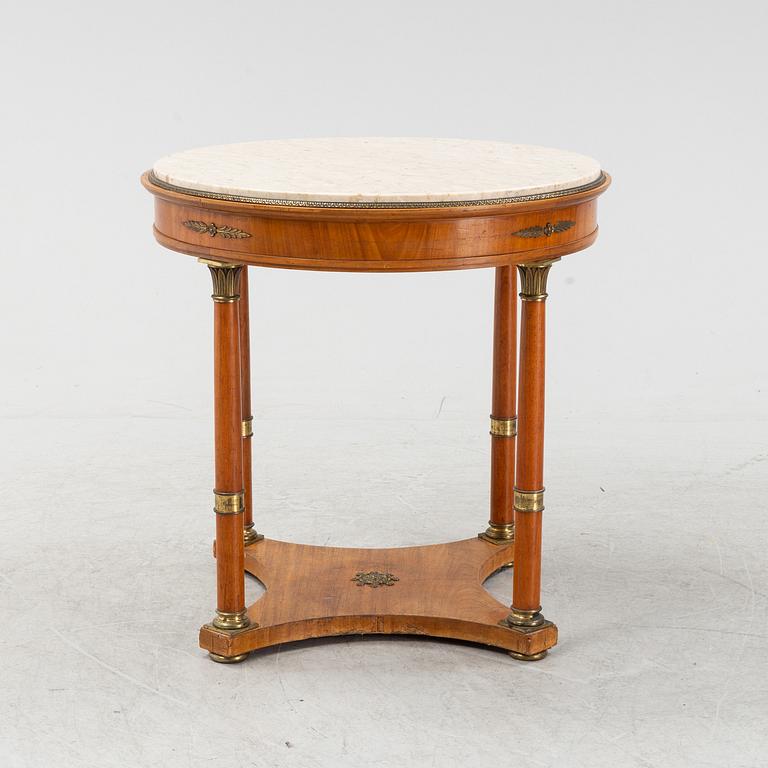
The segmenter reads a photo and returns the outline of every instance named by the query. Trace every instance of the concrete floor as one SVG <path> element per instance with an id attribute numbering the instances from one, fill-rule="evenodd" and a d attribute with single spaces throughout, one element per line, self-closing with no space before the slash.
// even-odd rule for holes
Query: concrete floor
<path id="1" fill-rule="evenodd" d="M 5 768 L 93 766 L 98 768 L 284 766 L 292 767 L 451 766 L 713 766 L 724 768 L 768 765 L 768 567 L 768 445 L 766 423 L 552 423 L 548 426 L 543 595 L 544 612 L 560 626 L 560 644 L 544 661 L 527 665 L 490 650 L 457 643 L 407 638 L 344 638 L 301 643 L 261 652 L 239 666 L 216 665 L 196 647 L 196 632 L 214 609 L 209 422 L 203 417 L 195 420 L 7 420 L 1 425 L 6 438 L 0 540 L 0 655 L 0 764 Z M 384 546 L 417 544 L 472 536 L 486 521 L 488 444 L 484 421 L 437 420 L 353 423 L 257 422 L 258 528 L 273 537 L 318 544 Z M 512 585 L 507 571 L 490 579 L 488 589 L 505 602 Z M 249 582 L 252 600 L 261 588 Z"/>

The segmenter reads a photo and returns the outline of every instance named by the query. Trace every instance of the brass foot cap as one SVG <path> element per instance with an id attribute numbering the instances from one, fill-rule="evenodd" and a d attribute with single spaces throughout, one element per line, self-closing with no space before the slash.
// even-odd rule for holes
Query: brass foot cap
<path id="1" fill-rule="evenodd" d="M 244 546 L 249 546 L 260 541 L 264 539 L 264 535 L 258 533 L 252 529 L 245 529 L 244 532 Z"/>
<path id="2" fill-rule="evenodd" d="M 242 662 L 244 660 L 249 656 L 249 652 L 247 652 L 233 656 L 223 656 L 209 651 L 209 657 L 214 661 L 218 663 L 229 664 Z"/>
<path id="3" fill-rule="evenodd" d="M 545 650 L 532 654 L 526 654 L 519 652 L 510 650 L 508 653 L 511 657 L 517 660 L 524 661 L 537 661 L 544 658 L 549 651 Z"/>
<path id="4" fill-rule="evenodd" d="M 514 542 L 514 523 L 504 524 L 496 524 L 489 521 L 489 526 L 485 531 L 478 534 L 478 537 L 495 544 L 505 544 Z"/>
<path id="5" fill-rule="evenodd" d="M 222 630 L 236 630 L 243 629 L 251 625 L 245 609 L 241 611 L 235 612 L 230 612 L 218 611 L 215 617 L 211 623 L 216 628 Z"/>
<path id="6" fill-rule="evenodd" d="M 539 627 L 545 623 L 545 619 L 538 610 L 523 610 L 512 608 L 510 613 L 504 621 L 505 624 L 510 627 L 531 628 Z"/>

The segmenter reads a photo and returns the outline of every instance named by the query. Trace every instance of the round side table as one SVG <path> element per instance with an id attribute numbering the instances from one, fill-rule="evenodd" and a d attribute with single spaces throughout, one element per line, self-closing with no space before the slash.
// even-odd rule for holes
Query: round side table
<path id="1" fill-rule="evenodd" d="M 196 257 L 211 270 L 214 306 L 215 488 L 217 607 L 214 619 L 200 629 L 200 644 L 217 662 L 239 662 L 254 650 L 289 641 L 344 634 L 407 634 L 454 638 L 501 648 L 520 660 L 540 660 L 557 641 L 557 628 L 541 614 L 540 591 L 543 472 L 545 313 L 547 276 L 554 262 L 595 242 L 597 199 L 611 181 L 596 161 L 582 155 L 546 148 L 485 141 L 362 138 L 264 141 L 204 148 L 168 155 L 142 176 L 142 183 L 155 197 L 154 237 L 165 247 Z M 266 538 L 254 529 L 252 497 L 248 266 L 376 272 L 495 268 L 490 519 L 482 533 L 462 541 L 418 547 L 363 549 L 307 546 Z M 512 607 L 497 602 L 482 585 L 498 568 L 513 565 Z M 255 575 L 268 589 L 254 605 L 245 606 L 244 572 Z M 521 318 L 518 376 L 517 271 L 520 277 Z"/>

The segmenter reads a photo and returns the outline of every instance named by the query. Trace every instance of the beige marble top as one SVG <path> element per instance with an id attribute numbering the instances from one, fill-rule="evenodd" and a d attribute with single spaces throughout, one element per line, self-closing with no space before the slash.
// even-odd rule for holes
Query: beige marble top
<path id="1" fill-rule="evenodd" d="M 222 195 L 268 201 L 289 201 L 312 203 L 390 204 L 404 203 L 412 205 L 462 201 L 483 201 L 551 194 L 590 184 L 601 176 L 600 164 L 590 157 L 563 150 L 493 141 L 417 138 L 326 138 L 320 139 L 271 140 L 205 147 L 172 154 L 157 161 L 152 172 L 161 183 L 205 194 Z"/>

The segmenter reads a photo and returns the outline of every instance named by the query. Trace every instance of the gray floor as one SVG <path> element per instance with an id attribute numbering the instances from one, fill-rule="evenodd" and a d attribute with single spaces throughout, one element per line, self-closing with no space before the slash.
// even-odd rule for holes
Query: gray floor
<path id="1" fill-rule="evenodd" d="M 560 645 L 542 662 L 526 665 L 494 651 L 456 643 L 400 638 L 349 638 L 302 643 L 262 652 L 237 667 L 212 664 L 196 646 L 196 629 L 212 614 L 214 593 L 209 423 L 200 420 L 9 420 L 1 426 L 14 450 L 4 457 L 0 555 L 2 685 L 0 689 L 0 763 L 5 767 L 266 766 L 591 766 L 764 766 L 768 764 L 767 567 L 768 432 L 766 423 L 555 423 L 548 426 L 543 598 L 545 613 L 560 626 Z M 314 424 L 267 421 L 258 424 L 258 524 L 268 535 L 307 543 L 376 546 L 407 545 L 472 536 L 486 520 L 488 446 L 483 424 L 441 420 Z M 488 581 L 489 591 L 505 601 L 512 586 L 508 571 Z"/>

